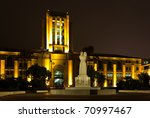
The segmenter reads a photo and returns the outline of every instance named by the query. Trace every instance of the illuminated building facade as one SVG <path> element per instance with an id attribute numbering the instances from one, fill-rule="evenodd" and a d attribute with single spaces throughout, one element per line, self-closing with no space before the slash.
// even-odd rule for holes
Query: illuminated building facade
<path id="1" fill-rule="evenodd" d="M 142 65 L 143 69 L 143 72 L 148 74 L 150 77 L 150 59 L 143 59 L 143 67 Z"/>
<path id="2" fill-rule="evenodd" d="M 95 54 L 90 56 L 89 55 L 88 61 L 88 65 L 93 67 L 95 71 L 98 71 L 104 75 L 105 75 L 106 80 L 104 84 L 105 87 L 110 86 L 115 87 L 117 86 L 117 82 L 122 79 L 126 77 L 132 77 L 134 79 L 138 79 L 138 73 L 139 75 L 142 71 L 142 67 L 141 62 L 142 64 L 142 60 L 143 59 L 130 57 L 117 55 L 107 54 Z"/>
<path id="3" fill-rule="evenodd" d="M 70 38 L 70 27 L 69 14 L 67 13 L 52 12 L 48 10 L 46 13 L 45 18 L 43 22 L 42 37 L 42 45 L 41 49 L 37 50 L 4 50 L 4 49 L 0 51 L 0 75 L 3 80 L 7 77 L 12 77 L 16 78 L 20 77 L 27 78 L 25 75 L 26 70 L 30 67 L 35 64 L 40 64 L 38 65 L 43 66 L 52 73 L 52 76 L 50 80 L 50 86 L 54 86 L 58 84 L 66 87 L 73 86 L 74 86 L 74 80 L 77 75 L 78 75 L 79 61 L 79 53 L 76 53 L 71 51 Z M 123 77 L 130 76 L 134 79 L 138 79 L 137 75 L 144 71 L 142 64 L 142 59 L 140 58 L 136 58 L 116 55 L 102 54 L 91 54 L 93 55 L 88 55 L 87 64 L 88 66 L 92 66 L 95 70 L 95 71 L 99 71 L 103 73 L 107 79 L 105 82 L 104 86 L 111 86 L 116 87 L 117 81 L 123 78 Z"/>

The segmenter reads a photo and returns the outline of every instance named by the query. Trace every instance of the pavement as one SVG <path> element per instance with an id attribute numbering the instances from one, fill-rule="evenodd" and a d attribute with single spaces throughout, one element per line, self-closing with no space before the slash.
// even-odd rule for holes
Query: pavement
<path id="1" fill-rule="evenodd" d="M 44 93 L 26 93 L 14 94 L 3 96 L 0 97 L 0 101 L 150 101 L 150 93 L 145 93 L 129 92 L 120 92 L 116 94 L 112 95 L 53 95 L 47 92 L 42 92 Z"/>

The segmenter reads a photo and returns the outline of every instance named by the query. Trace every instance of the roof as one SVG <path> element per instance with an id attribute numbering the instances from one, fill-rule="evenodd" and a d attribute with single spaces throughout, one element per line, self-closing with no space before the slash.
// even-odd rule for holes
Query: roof
<path id="1" fill-rule="evenodd" d="M 141 58 L 139 57 L 133 57 L 124 55 L 112 54 L 98 53 L 94 53 L 87 56 L 96 56 L 109 57 L 113 57 L 126 58 Z M 81 53 L 79 52 L 75 52 L 72 54 L 76 54 L 79 55 Z"/>
<path id="2" fill-rule="evenodd" d="M 39 50 L 26 49 L 20 49 L 8 48 L 0 48 L 0 51 L 4 51 L 13 52 L 21 52 L 25 51 L 32 52 L 39 52 Z"/>
<path id="3" fill-rule="evenodd" d="M 66 17 L 66 16 L 68 13 L 69 12 L 64 13 L 66 12 L 61 12 L 48 10 L 49 15 L 53 16 L 57 16 Z"/>

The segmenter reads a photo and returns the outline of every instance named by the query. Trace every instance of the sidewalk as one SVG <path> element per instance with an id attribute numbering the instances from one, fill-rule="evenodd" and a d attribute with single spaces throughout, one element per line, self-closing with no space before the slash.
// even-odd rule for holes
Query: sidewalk
<path id="1" fill-rule="evenodd" d="M 8 95 L 19 94 L 25 94 L 27 92 L 25 91 L 1 91 L 0 93 L 0 97 Z M 47 93 L 49 91 L 47 90 L 37 90 L 37 93 Z"/>
<path id="2" fill-rule="evenodd" d="M 119 90 L 120 93 L 150 93 L 150 90 Z"/>

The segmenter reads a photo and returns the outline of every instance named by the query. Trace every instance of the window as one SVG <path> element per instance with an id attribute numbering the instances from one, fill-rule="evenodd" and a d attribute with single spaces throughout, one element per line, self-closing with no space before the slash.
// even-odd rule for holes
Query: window
<path id="1" fill-rule="evenodd" d="M 98 70 L 103 70 L 103 65 L 102 61 L 98 61 Z"/>
<path id="2" fill-rule="evenodd" d="M 127 60 L 126 63 L 130 63 L 132 62 Z"/>
<path id="3" fill-rule="evenodd" d="M 113 77 L 113 74 L 111 73 L 107 73 L 107 77 Z"/>
<path id="4" fill-rule="evenodd" d="M 131 67 L 126 67 L 126 71 L 131 71 Z"/>
<path id="5" fill-rule="evenodd" d="M 131 74 L 130 73 L 126 73 L 126 77 L 131 77 Z"/>
<path id="6" fill-rule="evenodd" d="M 6 68 L 14 68 L 14 61 L 12 56 L 8 56 L 6 60 Z"/>
<path id="7" fill-rule="evenodd" d="M 149 66 L 145 66 L 144 69 L 144 70 L 149 69 Z"/>
<path id="8" fill-rule="evenodd" d="M 122 73 L 117 73 L 117 77 L 122 77 Z"/>
<path id="9" fill-rule="evenodd" d="M 118 61 L 117 64 L 117 70 L 121 70 L 120 71 L 122 70 L 122 65 L 120 61 Z"/>
<path id="10" fill-rule="evenodd" d="M 20 62 L 19 64 L 19 68 L 22 69 L 27 69 L 27 63 L 23 62 Z"/>
<path id="11" fill-rule="evenodd" d="M 144 64 L 148 64 L 149 62 L 148 61 L 144 61 Z"/>
<path id="12" fill-rule="evenodd" d="M 60 22 L 57 21 L 57 26 L 60 26 Z"/>
<path id="13" fill-rule="evenodd" d="M 110 72 L 113 68 L 112 67 L 112 62 L 110 61 L 108 61 L 107 67 Z"/>

